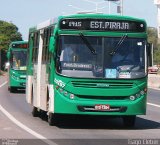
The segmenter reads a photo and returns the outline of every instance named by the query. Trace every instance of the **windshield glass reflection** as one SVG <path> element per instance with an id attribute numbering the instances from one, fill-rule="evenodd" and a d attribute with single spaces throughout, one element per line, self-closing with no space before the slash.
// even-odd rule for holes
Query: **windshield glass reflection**
<path id="1" fill-rule="evenodd" d="M 13 69 L 18 70 L 26 70 L 26 63 L 27 55 L 27 51 L 12 51 L 11 66 Z"/>
<path id="2" fill-rule="evenodd" d="M 117 46 L 121 38 L 109 37 L 97 37 L 85 36 L 88 44 L 86 45 L 80 36 L 60 36 L 60 45 L 58 49 L 57 56 L 57 62 L 56 64 L 57 72 L 63 75 L 70 77 L 94 78 L 110 78 L 114 79 L 119 78 L 138 78 L 146 76 L 145 59 L 145 43 L 146 43 L 144 39 L 129 38 L 129 37 L 125 38 L 117 48 Z M 92 53 L 92 51 L 88 46 L 89 44 L 94 49 L 96 53 Z"/>

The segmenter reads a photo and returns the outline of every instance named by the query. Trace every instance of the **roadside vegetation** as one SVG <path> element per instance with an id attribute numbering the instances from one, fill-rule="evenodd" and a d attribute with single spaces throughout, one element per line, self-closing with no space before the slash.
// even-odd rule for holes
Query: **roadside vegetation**
<path id="1" fill-rule="evenodd" d="M 148 27 L 147 34 L 148 32 L 148 42 L 153 44 L 154 49 L 153 50 L 153 60 L 154 58 L 153 63 L 155 65 L 160 65 L 160 40 L 158 40 L 157 31 L 157 29 L 153 27 Z"/>
<path id="2" fill-rule="evenodd" d="M 2 73 L 1 69 L 2 70 L 4 70 L 4 65 L 7 60 L 6 55 L 7 49 L 8 51 L 9 44 L 13 41 L 22 40 L 22 36 L 20 32 L 18 31 L 18 27 L 14 24 L 13 23 L 0 20 L 0 76 Z"/>

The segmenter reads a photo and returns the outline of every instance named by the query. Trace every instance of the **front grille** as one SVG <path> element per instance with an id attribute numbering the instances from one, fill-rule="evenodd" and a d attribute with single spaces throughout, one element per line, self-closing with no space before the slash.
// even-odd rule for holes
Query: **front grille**
<path id="1" fill-rule="evenodd" d="M 86 99 L 99 100 L 116 100 L 114 101 L 118 100 L 116 101 L 121 100 L 128 100 L 128 96 L 95 96 L 81 95 L 77 95 L 78 98 L 82 99 Z"/>
<path id="2" fill-rule="evenodd" d="M 102 83 L 90 81 L 91 82 L 87 81 L 73 81 L 71 82 L 74 87 L 78 87 L 89 88 L 103 88 L 107 89 L 105 88 L 117 89 L 122 88 L 120 89 L 125 88 L 131 88 L 133 87 L 133 83 L 131 82 L 102 82 Z"/>

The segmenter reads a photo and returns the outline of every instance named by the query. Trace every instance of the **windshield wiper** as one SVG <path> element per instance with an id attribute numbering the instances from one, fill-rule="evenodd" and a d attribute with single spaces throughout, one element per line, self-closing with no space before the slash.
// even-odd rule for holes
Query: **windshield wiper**
<path id="1" fill-rule="evenodd" d="M 90 50 L 92 54 L 97 54 L 95 49 L 94 49 L 90 43 L 83 34 L 84 33 L 80 33 L 79 35 L 83 41 Z"/>
<path id="2" fill-rule="evenodd" d="M 110 55 L 115 55 L 117 51 L 123 43 L 127 36 L 127 34 L 126 34 L 122 36 L 116 46 L 110 53 Z"/>

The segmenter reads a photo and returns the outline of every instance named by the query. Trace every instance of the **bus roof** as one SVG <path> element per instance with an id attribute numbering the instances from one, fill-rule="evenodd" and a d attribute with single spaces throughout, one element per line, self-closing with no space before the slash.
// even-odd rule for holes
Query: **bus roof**
<path id="1" fill-rule="evenodd" d="M 49 19 L 43 22 L 42 22 L 35 26 L 30 28 L 30 31 L 33 31 L 42 29 L 46 27 L 50 27 L 49 26 L 57 24 L 58 20 L 58 18 L 52 18 L 54 19 Z"/>
<path id="2" fill-rule="evenodd" d="M 26 40 L 24 41 L 14 41 L 10 43 L 12 44 L 21 44 L 28 43 L 28 41 Z"/>
<path id="3" fill-rule="evenodd" d="M 78 13 L 80 14 L 75 14 L 71 15 L 61 16 L 59 17 L 60 19 L 65 18 L 95 18 L 110 19 L 117 19 L 121 20 L 119 19 L 124 20 L 124 19 L 127 20 L 133 20 L 142 21 L 146 21 L 143 19 L 138 18 L 134 17 L 128 16 L 115 15 L 111 15 L 100 13 L 84 13 L 86 14 L 82 13 Z"/>

